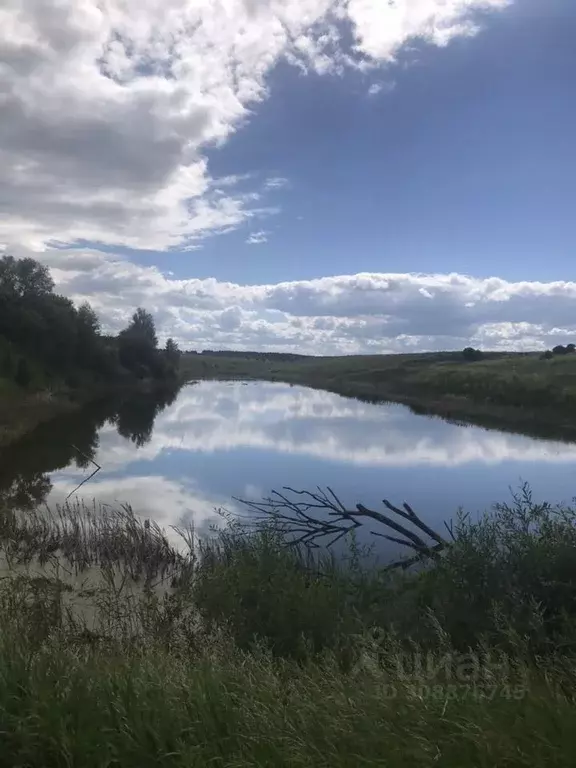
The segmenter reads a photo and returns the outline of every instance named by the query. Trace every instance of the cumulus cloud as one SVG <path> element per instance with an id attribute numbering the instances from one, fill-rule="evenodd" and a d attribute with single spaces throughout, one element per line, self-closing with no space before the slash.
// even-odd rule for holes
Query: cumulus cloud
<path id="1" fill-rule="evenodd" d="M 268 240 L 268 235 L 269 233 L 263 230 L 259 230 L 250 234 L 246 241 L 247 244 L 254 245 L 265 244 Z"/>
<path id="2" fill-rule="evenodd" d="M 251 106 L 267 97 L 268 76 L 280 59 L 326 76 L 349 67 L 364 69 L 392 62 L 402 46 L 417 37 L 440 47 L 455 37 L 476 33 L 475 11 L 501 9 L 511 0 L 406 0 L 390 3 L 379 0 L 103 0 L 59 0 L 45 4 L 36 0 L 4 0 L 0 9 L 0 241 L 38 246 L 48 243 L 94 242 L 152 249 L 187 246 L 210 234 L 226 231 L 271 210 L 257 206 L 256 195 L 239 193 L 234 178 L 212 179 L 204 153 L 206 147 L 222 143 L 249 118 Z M 269 181 L 268 190 L 280 186 Z"/>
<path id="3" fill-rule="evenodd" d="M 576 338 L 576 282 L 507 281 L 499 278 L 480 278 L 458 274 L 398 274 L 364 273 L 262 285 L 245 285 L 209 279 L 176 279 L 154 267 L 138 265 L 114 255 L 91 250 L 69 249 L 32 254 L 50 266 L 59 291 L 79 302 L 88 299 L 113 331 L 121 329 L 136 306 L 146 306 L 155 316 L 161 335 L 173 335 L 184 348 L 217 348 L 287 350 L 313 354 L 374 353 L 463 348 L 469 344 L 487 349 L 541 349 Z M 14 253 L 22 255 L 29 252 L 20 248 Z"/>

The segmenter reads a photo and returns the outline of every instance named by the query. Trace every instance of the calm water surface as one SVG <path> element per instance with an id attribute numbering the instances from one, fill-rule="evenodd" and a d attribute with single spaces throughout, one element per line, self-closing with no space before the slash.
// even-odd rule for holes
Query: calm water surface
<path id="1" fill-rule="evenodd" d="M 576 445 L 466 427 L 415 414 L 402 406 L 367 404 L 328 393 L 275 383 L 240 383 L 204 382 L 184 387 L 173 402 L 131 398 L 119 408 L 104 406 L 45 425 L 0 457 L 0 495 L 11 497 L 23 506 L 41 501 L 62 502 L 68 497 L 111 503 L 129 503 L 141 515 L 155 518 L 163 527 L 192 520 L 200 532 L 218 519 L 214 507 L 233 508 L 232 496 L 260 498 L 272 489 L 288 485 L 304 490 L 329 485 L 348 503 L 380 504 L 383 497 L 398 503 L 406 500 L 432 524 L 439 525 L 461 506 L 473 513 L 489 508 L 494 502 L 510 499 L 510 488 L 528 480 L 536 497 L 569 502 L 576 493 Z M 88 459 L 92 458 L 103 468 L 77 492 L 73 490 L 94 470 Z"/>

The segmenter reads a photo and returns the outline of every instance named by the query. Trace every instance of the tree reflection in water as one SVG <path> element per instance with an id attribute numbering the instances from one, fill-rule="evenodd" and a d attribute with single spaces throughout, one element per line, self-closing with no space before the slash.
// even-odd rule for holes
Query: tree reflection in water
<path id="1" fill-rule="evenodd" d="M 121 398 L 100 401 L 78 412 L 70 413 L 39 426 L 20 440 L 0 451 L 0 507 L 15 508 L 26 511 L 33 509 L 45 502 L 52 488 L 49 474 L 72 466 L 82 469 L 91 467 L 96 457 L 99 445 L 98 431 L 107 423 L 113 424 L 121 436 L 131 441 L 138 447 L 142 447 L 151 439 L 156 417 L 176 400 L 179 387 L 170 387 L 147 392 L 131 393 Z M 105 465 L 105 457 L 100 457 L 99 463 Z"/>

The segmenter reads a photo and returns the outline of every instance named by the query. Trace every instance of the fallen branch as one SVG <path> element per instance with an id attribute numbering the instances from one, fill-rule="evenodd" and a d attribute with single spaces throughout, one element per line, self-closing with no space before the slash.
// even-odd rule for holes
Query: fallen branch
<path id="1" fill-rule="evenodd" d="M 400 518 L 400 522 L 389 515 L 359 503 L 353 508 L 347 508 L 329 486 L 325 489 L 318 487 L 316 492 L 296 490 L 290 487 L 283 487 L 282 492 L 273 490 L 270 496 L 260 501 L 235 499 L 249 511 L 252 523 L 256 526 L 273 523 L 275 529 L 282 535 L 286 536 L 290 545 L 302 545 L 315 548 L 322 546 L 329 548 L 352 531 L 372 521 L 382 526 L 383 530 L 369 530 L 370 534 L 387 540 L 412 550 L 415 554 L 410 557 L 390 564 L 387 568 L 406 568 L 418 562 L 428 559 L 438 559 L 441 553 L 450 543 L 425 523 L 406 502 L 401 509 L 384 499 L 383 503 L 387 510 Z M 390 531 L 401 536 L 394 535 L 384 531 Z"/>

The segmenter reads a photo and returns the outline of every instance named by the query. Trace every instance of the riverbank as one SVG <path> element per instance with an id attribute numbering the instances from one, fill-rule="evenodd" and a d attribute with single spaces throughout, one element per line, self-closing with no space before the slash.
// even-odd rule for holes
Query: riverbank
<path id="1" fill-rule="evenodd" d="M 250 358 L 187 354 L 182 358 L 182 373 L 189 380 L 228 379 L 280 381 L 324 390 L 372 402 L 394 402 L 407 405 L 417 412 L 437 415 L 450 420 L 535 436 L 571 440 L 576 439 L 576 354 L 543 359 L 539 353 L 492 353 L 477 361 L 466 361 L 460 352 L 405 355 L 313 357 L 285 361 L 274 358 Z"/>
<path id="2" fill-rule="evenodd" d="M 446 556 L 424 572 L 395 575 L 365 565 L 360 553 L 350 550 L 351 560 L 314 559 L 285 546 L 272 527 L 251 532 L 233 526 L 199 547 L 189 530 L 177 550 L 161 530 L 128 512 L 75 508 L 21 515 L 7 509 L 0 517 L 0 552 L 3 564 L 0 582 L 0 714 L 3 764 L 9 765 L 162 766 L 287 766 L 344 768 L 352 765 L 424 768 L 499 765 L 522 768 L 535 765 L 572 766 L 575 754 L 576 685 L 574 583 L 575 510 L 549 510 L 520 497 L 516 506 L 502 508 L 478 527 L 462 521 Z"/>

